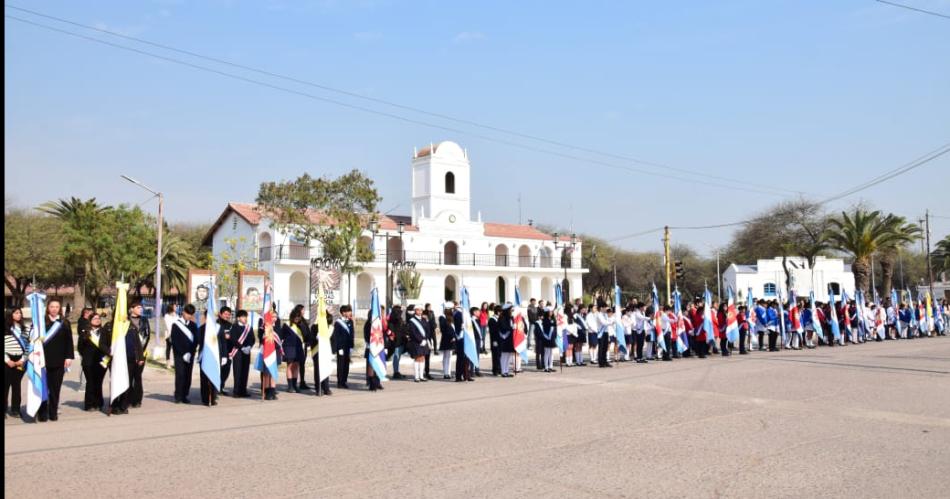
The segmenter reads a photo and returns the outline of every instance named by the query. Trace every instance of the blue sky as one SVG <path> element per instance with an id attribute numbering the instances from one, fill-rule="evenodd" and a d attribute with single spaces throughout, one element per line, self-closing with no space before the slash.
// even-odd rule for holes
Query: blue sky
<path id="1" fill-rule="evenodd" d="M 405 105 L 615 154 L 765 186 L 765 192 L 750 192 L 735 183 L 718 187 L 692 181 L 709 178 L 676 172 L 674 180 L 512 147 L 465 134 L 415 125 L 269 89 L 5 20 L 5 197 L 17 205 L 31 205 L 62 196 L 96 197 L 108 203 L 141 202 L 148 195 L 118 178 L 123 172 L 167 193 L 166 214 L 174 221 L 212 221 L 229 201 L 252 201 L 261 181 L 362 170 L 374 178 L 384 199 L 381 210 L 408 213 L 411 148 L 449 138 L 468 148 L 472 162 L 473 212 L 482 211 L 484 221 L 518 222 L 517 196 L 522 196 L 524 217 L 609 238 L 664 225 L 701 225 L 735 221 L 800 191 L 819 199 L 840 192 L 950 142 L 950 21 L 869 1 L 573 2 L 407 2 L 373 1 L 263 2 L 162 0 L 134 2 L 17 1 L 12 4 L 82 23 Z M 950 154 L 905 175 L 828 206 L 838 210 L 860 201 L 916 219 L 927 208 L 939 215 L 950 216 Z M 502 135 L 248 73 L 240 73 L 289 88 L 580 157 L 657 172 L 665 170 Z M 731 229 L 674 232 L 673 238 L 706 253 L 729 240 Z M 6 9 L 8 14 L 202 64 L 207 63 Z M 623 240 L 625 248 L 658 249 L 657 235 Z M 950 14 L 950 0 L 906 0 L 916 6 Z M 932 220 L 935 239 L 950 232 L 950 217 Z"/>

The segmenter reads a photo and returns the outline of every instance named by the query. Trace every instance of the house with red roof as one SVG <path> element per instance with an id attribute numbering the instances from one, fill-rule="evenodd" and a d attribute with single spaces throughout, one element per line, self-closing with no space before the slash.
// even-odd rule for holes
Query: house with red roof
<path id="1" fill-rule="evenodd" d="M 358 312 L 368 309 L 371 290 L 376 287 L 383 304 L 399 304 L 403 299 L 399 270 L 409 268 L 420 274 L 422 282 L 419 298 L 407 297 L 407 303 L 432 303 L 437 310 L 444 301 L 457 300 L 464 285 L 474 306 L 484 302 L 513 302 L 516 286 L 525 302 L 531 297 L 554 301 L 555 284 L 562 284 L 568 299 L 580 298 L 585 270 L 581 257 L 581 241 L 572 235 L 549 234 L 532 225 L 483 222 L 479 211 L 473 218 L 471 207 L 471 167 L 467 151 L 451 140 L 414 150 L 410 163 L 411 213 L 407 215 L 382 215 L 368 224 L 361 243 L 373 249 L 374 257 L 356 274 L 323 281 L 330 283 L 328 297 L 333 305 L 352 303 Z M 223 211 L 204 239 L 217 259 L 223 251 L 231 251 L 236 241 L 256 256 L 259 267 L 268 273 L 281 316 L 286 316 L 295 304 L 311 304 L 315 292 L 310 281 L 319 278 L 320 271 L 311 272 L 312 265 L 320 266 L 323 254 L 318 242 L 304 243 L 274 229 L 266 216 L 254 204 L 231 202 Z M 312 221 L 322 223 L 322 214 L 312 213 Z"/>

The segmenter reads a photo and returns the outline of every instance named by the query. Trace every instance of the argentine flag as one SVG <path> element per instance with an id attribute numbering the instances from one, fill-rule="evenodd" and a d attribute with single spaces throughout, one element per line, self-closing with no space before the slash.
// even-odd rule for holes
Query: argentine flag
<path id="1" fill-rule="evenodd" d="M 45 313 L 45 295 L 35 291 L 28 296 L 31 309 L 32 328 L 30 333 L 25 374 L 27 378 L 27 414 L 34 418 L 42 403 L 48 401 L 48 389 L 44 349 L 43 345 L 46 334 Z"/>
<path id="2" fill-rule="evenodd" d="M 221 364 L 220 353 L 217 334 L 219 326 L 216 321 L 216 305 L 215 284 L 212 279 L 208 286 L 208 305 L 206 313 L 205 330 L 201 351 L 200 366 L 201 372 L 205 375 L 216 391 L 220 391 Z"/>
<path id="3" fill-rule="evenodd" d="M 370 327 L 369 361 L 377 377 L 382 381 L 387 380 L 386 357 L 384 342 L 382 320 L 381 315 L 382 313 L 379 301 L 378 289 L 374 287 L 371 292 L 370 319 L 371 326 Z M 322 325 L 326 328 L 326 317 L 325 307 L 321 286 L 321 292 L 319 293 L 318 316 L 318 324 L 322 321 Z M 323 359 L 320 359 L 322 368 Z M 322 345 L 320 351 L 323 352 Z M 323 377 L 321 372 L 321 382 Z M 326 376 L 329 377 L 329 371 Z"/>
<path id="4" fill-rule="evenodd" d="M 469 294 L 467 288 L 463 285 L 462 292 L 462 301 L 464 345 L 464 352 L 469 361 L 472 362 L 474 368 L 479 368 L 479 360 L 476 341 L 472 326 L 472 317 L 470 313 L 470 303 Z"/>

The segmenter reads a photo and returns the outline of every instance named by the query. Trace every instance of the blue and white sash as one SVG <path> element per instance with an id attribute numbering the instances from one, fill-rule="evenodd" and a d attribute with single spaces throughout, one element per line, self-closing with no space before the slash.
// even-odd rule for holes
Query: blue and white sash
<path id="1" fill-rule="evenodd" d="M 50 340 L 58 333 L 61 328 L 62 324 L 62 320 L 56 320 L 48 330 L 46 335 L 43 339 L 44 345 L 49 343 Z"/>

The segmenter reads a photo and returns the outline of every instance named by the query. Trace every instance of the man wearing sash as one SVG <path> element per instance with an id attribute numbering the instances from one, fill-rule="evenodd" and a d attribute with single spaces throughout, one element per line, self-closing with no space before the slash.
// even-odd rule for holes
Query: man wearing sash
<path id="1" fill-rule="evenodd" d="M 127 404 L 134 408 L 140 408 L 142 403 L 144 394 L 142 379 L 145 366 L 146 354 L 150 336 L 149 322 L 142 317 L 143 308 L 141 302 L 135 300 L 129 308 L 129 327 L 126 337 L 126 341 L 130 382 L 130 386 L 127 396 Z"/>
<path id="2" fill-rule="evenodd" d="M 36 416 L 38 421 L 57 421 L 59 400 L 64 375 L 74 359 L 74 346 L 71 327 L 67 319 L 61 316 L 61 304 L 58 299 L 53 298 L 48 301 L 46 308 L 46 336 L 42 339 L 45 358 L 48 389 L 48 400 L 43 402 L 40 406 Z"/>
<path id="3" fill-rule="evenodd" d="M 219 311 L 217 320 L 218 326 L 217 337 L 218 335 L 218 344 L 222 354 L 220 361 L 220 394 L 226 396 L 230 395 L 225 390 L 225 386 L 231 371 L 232 359 L 229 355 L 230 352 L 235 345 L 235 336 L 232 335 L 232 330 L 234 326 L 231 321 L 232 315 L 232 309 L 226 306 L 222 306 Z"/>
<path id="4" fill-rule="evenodd" d="M 348 389 L 347 381 L 348 377 L 351 354 L 351 350 L 354 346 L 353 332 L 354 328 L 352 317 L 352 308 L 348 305 L 341 305 L 340 310 L 341 316 L 335 321 L 331 341 L 333 348 L 337 354 L 337 388 Z"/>
<path id="5" fill-rule="evenodd" d="M 489 333 L 489 337 L 492 366 L 492 375 L 497 377 L 502 374 L 500 355 L 501 357 L 499 330 L 499 323 L 498 316 L 502 306 L 493 304 L 488 308 L 489 316 L 487 323 Z"/>
<path id="6" fill-rule="evenodd" d="M 188 397 L 191 388 L 193 363 L 197 347 L 196 338 L 198 334 L 198 329 L 194 320 L 196 311 L 194 305 L 188 304 L 183 307 L 182 317 L 175 320 L 170 327 L 170 340 L 174 357 L 175 375 L 175 390 L 174 395 L 175 403 L 190 404 Z"/>
<path id="7" fill-rule="evenodd" d="M 236 315 L 237 321 L 230 332 L 231 346 L 229 357 L 233 365 L 234 380 L 233 397 L 241 398 L 250 397 L 247 388 L 251 356 L 251 350 L 255 343 L 252 327 L 248 322 L 248 311 L 239 309 Z"/>

